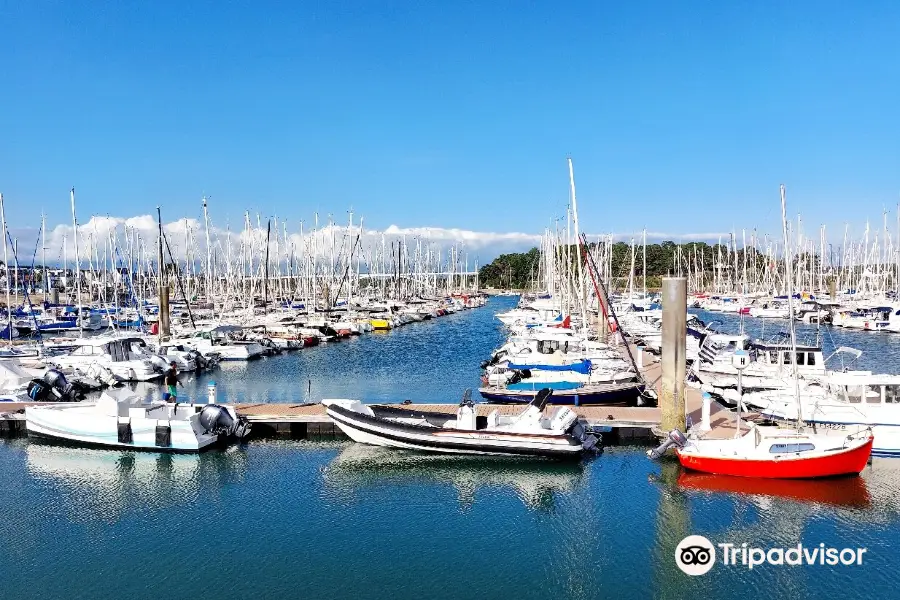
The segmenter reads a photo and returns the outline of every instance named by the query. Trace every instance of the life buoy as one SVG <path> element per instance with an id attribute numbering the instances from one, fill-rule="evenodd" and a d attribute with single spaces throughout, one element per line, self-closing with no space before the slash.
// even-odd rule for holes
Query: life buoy
<path id="1" fill-rule="evenodd" d="M 617 324 L 615 319 L 611 317 L 608 320 L 610 333 L 615 333 L 617 330 Z"/>

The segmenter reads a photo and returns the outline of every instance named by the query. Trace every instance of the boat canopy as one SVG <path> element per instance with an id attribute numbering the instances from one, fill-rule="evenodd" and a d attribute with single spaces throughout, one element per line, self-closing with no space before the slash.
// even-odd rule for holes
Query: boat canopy
<path id="1" fill-rule="evenodd" d="M 506 385 L 506 390 L 517 391 L 526 391 L 539 390 L 545 388 L 562 391 L 563 390 L 574 390 L 583 387 L 583 383 L 562 381 L 554 382 L 529 382 L 528 380 Z"/>
<path id="2" fill-rule="evenodd" d="M 509 369 L 518 370 L 533 370 L 556 371 L 571 371 L 587 375 L 590 374 L 592 367 L 591 361 L 587 359 L 582 359 L 569 364 L 557 365 L 531 364 L 523 363 L 524 364 L 510 363 L 508 366 Z"/>
<path id="3" fill-rule="evenodd" d="M 845 354 L 849 354 L 857 358 L 858 358 L 862 355 L 862 351 L 851 347 L 842 346 L 836 349 L 832 355 Z"/>

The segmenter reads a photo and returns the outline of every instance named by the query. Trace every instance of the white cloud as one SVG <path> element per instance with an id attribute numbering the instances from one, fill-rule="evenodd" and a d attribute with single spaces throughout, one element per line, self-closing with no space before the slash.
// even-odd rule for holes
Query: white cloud
<path id="1" fill-rule="evenodd" d="M 456 247 L 462 264 L 468 259 L 470 268 L 474 268 L 475 261 L 485 264 L 502 253 L 525 251 L 540 244 L 541 233 L 479 231 L 456 228 L 424 227 L 401 227 L 393 224 L 382 230 L 364 229 L 358 248 L 364 260 L 379 261 L 382 250 L 390 257 L 392 250 L 391 245 L 403 240 L 408 256 L 413 257 L 418 246 L 422 256 L 429 255 L 434 259 L 439 252 L 445 263 L 449 248 Z M 120 260 L 140 254 L 144 258 L 155 259 L 158 228 L 154 215 L 141 215 L 130 217 L 94 216 L 78 227 L 78 252 L 84 267 L 91 260 L 115 259 L 117 247 Z M 271 260 L 276 260 L 276 238 L 278 255 L 282 261 L 295 260 L 315 252 L 321 257 L 330 255 L 333 240 L 335 254 L 345 251 L 351 242 L 346 225 L 323 225 L 313 232 L 307 224 L 301 237 L 298 227 L 292 224 L 286 235 L 283 222 L 273 222 L 269 251 Z M 73 229 L 71 225 L 60 224 L 47 229 L 43 252 L 39 242 L 40 231 L 36 228 L 9 229 L 11 236 L 18 240 L 18 254 L 20 265 L 30 265 L 33 257 L 39 264 L 45 251 L 48 264 L 60 264 L 66 256 L 71 264 L 75 255 Z M 221 228 L 211 224 L 209 235 L 215 262 L 223 266 L 230 245 L 232 260 L 238 261 L 242 251 L 258 265 L 264 255 L 267 221 L 261 221 L 261 228 L 257 228 L 256 219 L 250 218 L 251 227 L 248 231 L 242 224 L 239 230 Z M 182 218 L 162 225 L 174 257 L 183 263 L 189 251 L 200 268 L 206 261 L 206 233 L 202 222 L 194 218 Z M 720 237 L 727 240 L 729 233 L 687 233 L 679 234 L 647 231 L 648 241 L 672 240 L 677 242 L 698 241 L 716 242 Z M 616 241 L 639 240 L 641 233 L 612 233 Z M 595 240 L 608 234 L 589 234 L 589 240 Z M 354 240 L 360 231 L 358 224 L 353 229 Z M 37 255 L 33 255 L 36 243 L 38 247 Z M 14 260 L 10 250 L 10 264 Z"/>

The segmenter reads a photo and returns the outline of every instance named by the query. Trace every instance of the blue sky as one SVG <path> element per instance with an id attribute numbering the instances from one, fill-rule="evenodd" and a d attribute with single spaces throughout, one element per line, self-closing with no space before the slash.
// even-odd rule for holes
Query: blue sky
<path id="1" fill-rule="evenodd" d="M 503 232 L 538 232 L 556 215 L 563 215 L 569 189 L 565 156 L 574 157 L 582 226 L 591 231 L 715 232 L 756 226 L 777 234 L 779 227 L 778 184 L 787 183 L 790 213 L 802 212 L 810 230 L 823 221 L 836 229 L 848 220 L 858 232 L 867 218 L 880 222 L 882 207 L 894 212 L 900 193 L 900 4 L 893 2 L 375 2 L 100 2 L 0 1 L 0 184 L 11 226 L 36 227 L 42 207 L 52 223 L 67 221 L 68 188 L 76 186 L 82 220 L 95 213 L 124 217 L 151 213 L 158 203 L 170 219 L 199 216 L 201 194 L 208 193 L 217 224 L 241 222 L 243 210 L 307 221 L 315 210 L 343 215 L 350 205 L 373 227 L 441 227 Z"/>

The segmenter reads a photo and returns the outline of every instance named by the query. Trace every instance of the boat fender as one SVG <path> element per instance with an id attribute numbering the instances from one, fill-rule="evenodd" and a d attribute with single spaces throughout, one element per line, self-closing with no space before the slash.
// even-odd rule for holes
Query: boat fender
<path id="1" fill-rule="evenodd" d="M 130 419 L 126 421 L 119 421 L 117 429 L 117 439 L 119 443 L 128 444 L 132 443 L 133 439 L 132 431 L 130 423 Z"/>
<path id="2" fill-rule="evenodd" d="M 157 425 L 155 431 L 155 444 L 159 447 L 171 447 L 171 426 L 167 424 L 165 425 Z"/>

